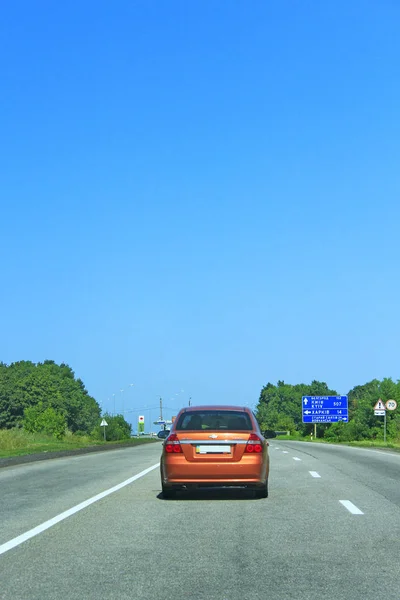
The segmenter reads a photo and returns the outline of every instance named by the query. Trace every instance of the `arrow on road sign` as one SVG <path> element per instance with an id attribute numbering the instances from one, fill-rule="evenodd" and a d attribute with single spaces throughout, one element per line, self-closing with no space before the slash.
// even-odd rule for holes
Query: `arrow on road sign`
<path id="1" fill-rule="evenodd" d="M 310 410 L 306 410 L 305 409 L 304 414 L 309 415 L 307 414 L 311 414 L 311 411 Z"/>
<path id="2" fill-rule="evenodd" d="M 306 397 L 304 400 L 304 404 L 306 407 L 308 403 L 308 399 Z"/>

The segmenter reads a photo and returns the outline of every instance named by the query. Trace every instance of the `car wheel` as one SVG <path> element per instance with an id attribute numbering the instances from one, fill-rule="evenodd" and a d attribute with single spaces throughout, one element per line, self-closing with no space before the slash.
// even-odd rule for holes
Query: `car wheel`
<path id="1" fill-rule="evenodd" d="M 176 494 L 176 490 L 172 488 L 162 485 L 162 494 L 164 499 L 171 499 L 175 498 Z"/>
<path id="2" fill-rule="evenodd" d="M 268 478 L 265 483 L 262 487 L 258 488 L 255 490 L 255 494 L 256 498 L 262 499 L 263 498 L 267 498 L 268 496 Z"/>

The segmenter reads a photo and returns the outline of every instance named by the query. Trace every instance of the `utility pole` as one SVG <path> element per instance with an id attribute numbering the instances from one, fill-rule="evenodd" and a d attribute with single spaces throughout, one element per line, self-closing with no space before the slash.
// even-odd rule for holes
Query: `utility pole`
<path id="1" fill-rule="evenodd" d="M 188 404 L 190 408 L 191 404 L 191 396 L 189 399 L 189 404 Z"/>
<path id="2" fill-rule="evenodd" d="M 129 388 L 131 388 L 135 386 L 133 385 L 135 384 L 131 383 L 129 384 Z M 133 406 L 133 403 L 132 404 Z"/>
<path id="3" fill-rule="evenodd" d="M 162 398 L 160 398 L 160 420 L 163 420 L 162 409 Z"/>

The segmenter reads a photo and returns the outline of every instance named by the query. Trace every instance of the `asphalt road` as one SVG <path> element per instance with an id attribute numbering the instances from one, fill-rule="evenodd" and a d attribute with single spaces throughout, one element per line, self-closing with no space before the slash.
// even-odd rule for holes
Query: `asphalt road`
<path id="1" fill-rule="evenodd" d="M 161 497 L 158 464 L 161 445 L 157 444 L 0 469 L 0 599 L 21 600 L 163 599 L 214 600 L 395 600 L 400 600 L 400 455 L 371 450 L 305 443 L 271 441 L 270 495 L 268 499 L 256 500 L 249 490 L 229 490 L 179 494 L 177 500 L 167 501 Z M 28 532 L 44 522 L 43 531 L 26 540 Z M 101 493 L 109 494 L 89 504 L 92 498 Z M 69 511 L 78 504 L 79 511 Z M 120 489 L 112 491 L 120 483 Z"/>

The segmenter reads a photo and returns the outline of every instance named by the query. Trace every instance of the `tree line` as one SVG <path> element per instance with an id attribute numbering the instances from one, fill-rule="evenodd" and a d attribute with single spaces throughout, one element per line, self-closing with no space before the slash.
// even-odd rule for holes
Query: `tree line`
<path id="1" fill-rule="evenodd" d="M 97 402 L 87 391 L 82 380 L 75 377 L 74 371 L 65 363 L 57 364 L 51 360 L 46 360 L 40 364 L 29 361 L 20 361 L 9 364 L 0 363 L 0 429 L 9 429 L 22 426 L 27 432 L 42 432 L 60 438 L 68 431 L 77 435 L 87 435 L 101 439 L 103 434 L 100 427 L 101 408 Z M 122 415 L 107 415 L 107 439 L 115 440 L 130 437 L 131 425 L 125 421 Z"/>
<path id="2" fill-rule="evenodd" d="M 100 427 L 101 409 L 95 399 L 89 395 L 82 380 L 76 377 L 71 367 L 64 363 L 58 364 L 51 360 L 42 362 L 20 361 L 9 364 L 0 363 L 0 429 L 19 427 L 31 432 L 43 432 L 60 438 L 68 431 L 76 435 L 84 434 L 101 439 L 103 434 Z M 395 399 L 400 406 L 400 381 L 395 382 L 390 377 L 382 380 L 375 379 L 362 385 L 357 385 L 348 392 L 349 402 L 349 423 L 317 424 L 317 435 L 331 441 L 345 441 L 383 438 L 383 418 L 374 415 L 373 407 L 380 398 L 384 401 Z M 304 436 L 311 434 L 314 425 L 302 423 L 302 396 L 319 396 L 338 395 L 336 390 L 329 388 L 325 382 L 315 380 L 308 384 L 289 384 L 279 380 L 276 385 L 268 382 L 261 390 L 256 415 L 262 429 L 284 430 Z M 114 440 L 131 437 L 131 425 L 120 415 L 107 415 L 107 439 Z M 394 411 L 387 411 L 387 434 L 389 440 L 400 440 L 400 407 Z"/>
<path id="3" fill-rule="evenodd" d="M 376 379 L 362 385 L 357 385 L 348 392 L 349 408 L 349 421 L 329 424 L 317 424 L 317 435 L 331 441 L 351 441 L 383 439 L 383 417 L 375 416 L 373 407 L 380 398 L 385 402 L 390 399 L 395 399 L 400 406 L 400 381 L 395 382 L 390 378 L 385 378 L 381 381 Z M 302 396 L 321 396 L 338 395 L 336 390 L 329 388 L 326 383 L 315 380 L 310 384 L 288 384 L 283 381 L 278 381 L 276 385 L 268 383 L 261 390 L 258 404 L 256 408 L 256 416 L 262 429 L 283 430 L 289 431 L 293 434 L 297 433 L 302 436 L 310 435 L 314 427 L 314 424 L 306 424 L 302 422 Z M 400 440 L 400 408 L 394 411 L 387 411 L 387 435 L 389 440 Z"/>

